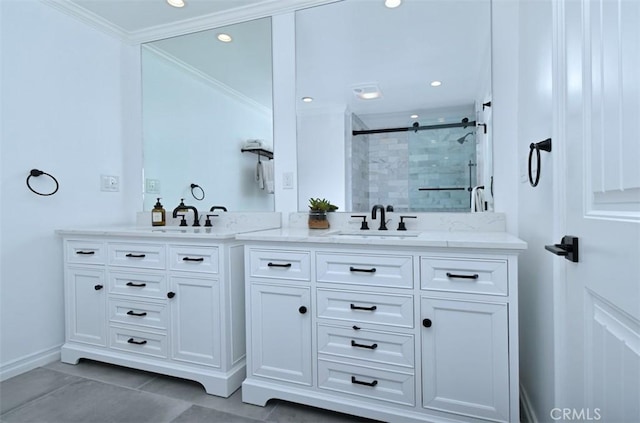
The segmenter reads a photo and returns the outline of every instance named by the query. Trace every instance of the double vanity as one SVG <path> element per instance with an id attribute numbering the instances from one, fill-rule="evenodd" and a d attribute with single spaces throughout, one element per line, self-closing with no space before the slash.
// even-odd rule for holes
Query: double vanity
<path id="1" fill-rule="evenodd" d="M 359 231 L 360 220 L 347 213 L 332 213 L 330 230 L 308 230 L 304 213 L 292 213 L 287 228 L 279 228 L 280 217 L 253 219 L 229 213 L 219 228 L 203 229 L 168 227 L 160 230 L 147 227 L 62 231 L 65 259 L 66 337 L 61 359 L 69 364 L 85 358 L 196 380 L 211 394 L 227 397 L 242 385 L 243 402 L 264 406 L 269 399 L 276 398 L 386 421 L 511 421 L 518 418 L 517 255 L 527 244 L 504 232 L 504 216 L 497 214 L 421 214 L 406 225 L 408 230 Z"/>

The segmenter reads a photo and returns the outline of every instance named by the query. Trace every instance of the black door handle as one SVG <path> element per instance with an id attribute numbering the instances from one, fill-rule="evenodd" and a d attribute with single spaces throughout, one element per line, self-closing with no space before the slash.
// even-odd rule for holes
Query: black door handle
<path id="1" fill-rule="evenodd" d="M 545 248 L 546 250 L 551 252 L 556 255 L 560 256 L 564 256 L 568 260 L 577 263 L 579 260 L 579 238 L 574 236 L 564 236 L 562 239 L 560 244 L 546 245 Z"/>

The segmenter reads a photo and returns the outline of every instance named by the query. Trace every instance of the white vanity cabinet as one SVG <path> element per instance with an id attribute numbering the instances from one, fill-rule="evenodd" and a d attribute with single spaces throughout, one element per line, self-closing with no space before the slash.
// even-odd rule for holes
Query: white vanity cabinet
<path id="1" fill-rule="evenodd" d="M 244 284 L 243 246 L 233 241 L 206 240 L 201 238 L 93 236 L 74 234 L 64 235 L 65 267 L 66 341 L 62 349 L 62 362 L 76 364 L 81 357 L 196 380 L 204 386 L 207 393 L 227 397 L 239 387 L 245 375 Z"/>
<path id="2" fill-rule="evenodd" d="M 517 250 L 497 249 L 407 247 L 342 243 L 328 246 L 326 242 L 269 242 L 262 240 L 248 240 L 245 247 L 247 292 L 252 292 L 247 301 L 248 359 L 247 378 L 243 383 L 243 401 L 262 406 L 272 397 L 385 421 L 432 422 L 508 422 L 518 419 L 517 282 Z M 306 306 L 304 315 L 295 308 Z"/>

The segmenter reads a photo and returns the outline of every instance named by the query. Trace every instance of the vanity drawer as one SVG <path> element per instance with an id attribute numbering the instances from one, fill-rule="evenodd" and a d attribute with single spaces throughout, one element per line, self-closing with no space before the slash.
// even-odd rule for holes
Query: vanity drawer
<path id="1" fill-rule="evenodd" d="M 166 358 L 168 349 L 167 346 L 167 337 L 163 334 L 147 332 L 133 329 L 116 326 L 110 326 L 110 347 L 116 349 L 157 357 Z"/>
<path id="2" fill-rule="evenodd" d="M 319 324 L 317 333 L 318 339 L 318 353 L 334 356 L 365 360 L 410 368 L 414 368 L 414 336 L 346 327 L 341 327 Z"/>
<path id="3" fill-rule="evenodd" d="M 121 323 L 129 325 L 136 325 L 155 329 L 166 330 L 168 326 L 168 308 L 163 304 L 157 304 L 113 299 L 109 301 L 109 318 L 112 323 Z"/>
<path id="4" fill-rule="evenodd" d="M 168 292 L 166 278 L 164 274 L 144 273 L 137 273 L 119 272 L 111 270 L 109 273 L 109 281 L 110 293 L 130 296 L 154 298 L 160 298 L 165 299 Z"/>
<path id="5" fill-rule="evenodd" d="M 102 242 L 79 240 L 70 240 L 65 242 L 66 248 L 66 260 L 68 263 L 83 264 L 106 264 L 106 244 Z"/>
<path id="6" fill-rule="evenodd" d="M 317 289 L 317 312 L 319 318 L 335 319 L 350 322 L 361 322 L 409 328 L 413 328 L 413 296 L 408 295 L 374 294 L 359 292 Z"/>
<path id="7" fill-rule="evenodd" d="M 311 268 L 310 263 L 310 252 L 304 251 L 270 250 L 251 249 L 249 254 L 250 266 L 250 275 L 253 277 L 310 281 Z"/>
<path id="8" fill-rule="evenodd" d="M 166 266 L 165 249 L 164 245 L 125 243 L 113 243 L 108 245 L 109 251 L 109 264 L 115 266 L 120 266 L 155 269 L 165 269 Z"/>
<path id="9" fill-rule="evenodd" d="M 169 248 L 169 255 L 170 259 L 169 264 L 170 269 L 174 270 L 194 272 L 219 273 L 219 252 L 217 247 L 172 246 L 171 246 Z"/>
<path id="10" fill-rule="evenodd" d="M 373 286 L 379 286 L 399 288 L 413 288 L 413 262 L 411 256 L 392 256 L 386 255 L 352 254 L 318 253 L 316 257 L 316 266 L 317 282 L 323 282 Z"/>
<path id="11" fill-rule="evenodd" d="M 415 390 L 414 375 L 410 373 L 395 372 L 320 359 L 318 359 L 318 388 L 340 392 L 382 401 L 411 406 L 415 406 Z"/>
<path id="12" fill-rule="evenodd" d="M 450 258 L 421 257 L 421 288 L 428 290 L 448 291 L 481 294 L 508 296 L 508 266 L 506 260 L 482 260 Z"/>

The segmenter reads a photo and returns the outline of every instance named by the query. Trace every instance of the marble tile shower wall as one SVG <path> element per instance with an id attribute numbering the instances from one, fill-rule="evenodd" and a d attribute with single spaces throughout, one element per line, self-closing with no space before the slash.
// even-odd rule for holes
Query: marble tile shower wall
<path id="1" fill-rule="evenodd" d="M 476 178 L 475 155 L 476 145 L 473 136 L 467 137 L 467 141 L 462 144 L 458 143 L 457 139 L 465 135 L 465 131 L 458 128 L 452 128 L 418 132 L 410 137 L 409 174 L 409 190 L 410 202 L 412 210 L 429 211 L 470 211 L 470 194 L 467 188 L 475 185 Z M 451 190 L 445 191 L 419 191 L 419 188 L 435 188 L 433 187 L 464 188 L 460 191 Z M 469 179 L 471 161 L 471 182 Z"/>
<path id="2" fill-rule="evenodd" d="M 393 205 L 396 211 L 433 211 L 444 212 L 469 210 L 469 193 L 466 189 L 469 185 L 469 161 L 475 162 L 475 143 L 472 137 L 468 137 L 468 141 L 461 145 L 455 141 L 464 134 L 460 129 L 454 128 L 413 133 L 408 132 L 402 133 L 374 134 L 354 137 L 352 148 L 354 161 L 353 184 L 353 210 L 369 210 L 374 204 Z M 424 187 L 462 187 L 464 191 L 418 191 Z M 357 157 L 364 158 L 368 153 L 368 172 L 366 169 L 366 161 Z M 474 166 L 472 172 L 474 185 L 476 170 Z M 364 185 L 368 173 L 368 187 Z"/>

